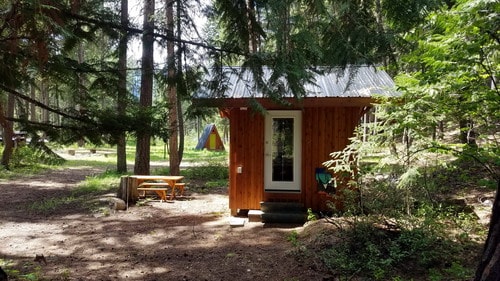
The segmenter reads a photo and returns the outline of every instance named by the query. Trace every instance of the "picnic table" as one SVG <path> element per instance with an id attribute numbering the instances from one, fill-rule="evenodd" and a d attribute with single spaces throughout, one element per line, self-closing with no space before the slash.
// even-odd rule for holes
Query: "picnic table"
<path id="1" fill-rule="evenodd" d="M 132 183 L 130 188 L 135 189 L 131 192 L 134 194 L 139 191 L 152 191 L 156 192 L 162 201 L 167 201 L 167 191 L 171 190 L 170 196 L 169 200 L 173 200 L 176 195 L 176 189 L 179 189 L 181 196 L 184 191 L 185 183 L 179 182 L 185 177 L 181 176 L 176 176 L 154 175 L 133 175 L 129 177 Z"/>

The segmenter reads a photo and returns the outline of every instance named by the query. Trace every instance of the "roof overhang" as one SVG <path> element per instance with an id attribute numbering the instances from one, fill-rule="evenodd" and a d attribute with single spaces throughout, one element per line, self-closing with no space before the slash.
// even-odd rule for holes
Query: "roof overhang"
<path id="1" fill-rule="evenodd" d="M 273 99 L 264 94 L 254 85 L 252 73 L 243 68 L 235 68 L 225 67 L 222 72 L 222 76 L 209 81 L 210 88 L 202 87 L 193 101 L 195 105 L 200 106 L 224 108 L 253 107 L 262 107 L 266 109 L 285 109 L 317 107 L 368 107 L 374 104 L 378 97 L 396 97 L 400 95 L 396 90 L 394 82 L 387 73 L 372 66 L 350 66 L 345 70 L 332 71 L 321 73 L 315 73 L 312 81 L 304 84 L 304 95 L 298 99 L 286 87 L 286 80 L 281 85 L 286 89 L 280 98 L 277 93 Z M 264 68 L 264 81 L 270 81 L 272 69 Z M 266 91 L 273 91 L 271 88 Z"/>
<path id="2" fill-rule="evenodd" d="M 285 98 L 281 101 L 275 101 L 268 98 L 217 98 L 209 99 L 205 98 L 201 99 L 196 99 L 192 102 L 197 106 L 226 108 L 241 108 L 252 107 L 258 104 L 260 106 L 266 109 L 287 109 L 310 108 L 315 107 L 319 108 L 332 107 L 368 107 L 373 105 L 377 101 L 372 97 L 338 97 L 334 98 L 326 97 L 316 97 L 314 98 L 304 98 L 300 99 L 290 98 Z"/>

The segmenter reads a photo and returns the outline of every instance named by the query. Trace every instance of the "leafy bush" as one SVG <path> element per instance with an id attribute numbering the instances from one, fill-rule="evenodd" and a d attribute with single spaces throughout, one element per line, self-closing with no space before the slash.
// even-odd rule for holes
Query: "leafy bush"
<path id="1" fill-rule="evenodd" d="M 205 185 L 207 188 L 211 188 L 224 187 L 228 185 L 228 180 L 226 179 L 220 179 L 222 180 L 208 181 L 205 184 Z"/>
<path id="2" fill-rule="evenodd" d="M 227 180 L 229 177 L 229 171 L 227 165 L 222 163 L 214 162 L 207 165 L 190 167 L 185 170 L 180 172 L 188 179 L 201 180 L 212 180 L 210 181 L 219 180 Z"/>
<path id="3" fill-rule="evenodd" d="M 399 269 L 405 268 L 410 269 L 415 276 L 424 276 L 437 271 L 443 276 L 456 275 L 457 271 L 463 272 L 467 271 L 458 262 L 449 258 L 455 256 L 457 249 L 448 238 L 439 235 L 426 226 L 405 229 L 391 225 L 385 225 L 375 224 L 373 219 L 364 219 L 355 222 L 349 227 L 340 229 L 339 242 L 326 249 L 322 250 L 319 254 L 324 263 L 331 272 L 343 276 L 358 276 L 376 280 L 386 280 L 390 278 L 400 276 Z M 440 268 L 446 268 L 445 261 L 455 264 L 455 271 L 450 268 L 446 271 L 441 272 Z M 471 275 L 465 275 L 455 280 L 466 280 Z"/>
<path id="4" fill-rule="evenodd" d="M 31 166 L 36 166 L 41 164 L 50 165 L 57 165 L 61 164 L 65 161 L 53 153 L 49 153 L 37 147 L 27 146 L 29 145 L 24 145 L 16 148 L 13 153 L 10 164 L 12 168 L 17 168 Z"/>

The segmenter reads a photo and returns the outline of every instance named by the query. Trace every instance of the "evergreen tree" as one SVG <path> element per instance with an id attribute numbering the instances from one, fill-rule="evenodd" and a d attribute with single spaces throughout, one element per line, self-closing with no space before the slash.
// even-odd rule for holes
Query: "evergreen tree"
<path id="1" fill-rule="evenodd" d="M 147 114 L 151 111 L 153 92 L 154 60 L 154 30 L 155 0 L 144 0 L 144 13 L 142 43 L 141 85 L 140 100 L 140 107 L 142 112 Z M 143 129 L 137 131 L 137 138 L 134 174 L 141 175 L 148 175 L 150 172 L 150 151 L 151 129 L 151 122 L 147 116 L 144 119 Z"/>

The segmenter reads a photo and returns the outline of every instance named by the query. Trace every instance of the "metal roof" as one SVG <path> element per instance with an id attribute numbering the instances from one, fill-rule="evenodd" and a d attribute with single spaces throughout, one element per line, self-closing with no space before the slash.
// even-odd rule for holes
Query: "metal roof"
<path id="1" fill-rule="evenodd" d="M 323 74 L 314 74 L 312 82 L 304 85 L 306 93 L 305 98 L 336 97 L 359 97 L 386 96 L 397 96 L 400 94 L 396 91 L 394 82 L 388 74 L 384 70 L 379 70 L 372 66 L 350 66 L 345 69 L 334 69 L 329 71 L 323 70 Z M 222 82 L 218 82 L 218 91 L 210 91 L 204 88 L 198 93 L 198 98 L 263 98 L 264 96 L 262 92 L 257 91 L 253 79 L 252 73 L 246 69 L 238 67 L 223 67 L 224 78 Z M 269 68 L 263 68 L 264 80 L 268 82 L 272 70 Z M 290 97 L 294 96 L 287 90 L 285 96 Z"/>

